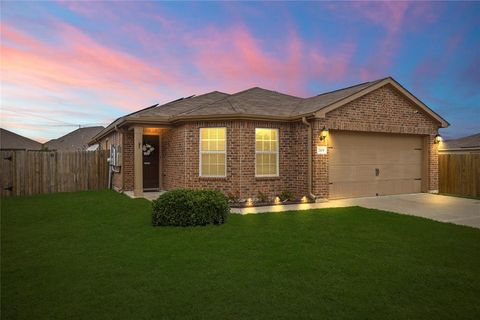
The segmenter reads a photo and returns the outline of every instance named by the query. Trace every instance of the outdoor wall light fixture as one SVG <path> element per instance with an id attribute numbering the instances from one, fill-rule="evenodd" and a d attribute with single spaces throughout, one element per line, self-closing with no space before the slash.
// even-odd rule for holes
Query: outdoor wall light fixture
<path id="1" fill-rule="evenodd" d="M 253 199 L 252 198 L 248 198 L 246 201 L 246 205 L 249 206 L 253 206 Z"/>
<path id="2" fill-rule="evenodd" d="M 438 133 L 434 138 L 434 144 L 438 144 L 442 142 L 443 140 L 443 139 Z"/>
<path id="3" fill-rule="evenodd" d="M 328 133 L 328 129 L 324 126 L 320 134 L 320 141 L 324 141 L 327 137 Z"/>

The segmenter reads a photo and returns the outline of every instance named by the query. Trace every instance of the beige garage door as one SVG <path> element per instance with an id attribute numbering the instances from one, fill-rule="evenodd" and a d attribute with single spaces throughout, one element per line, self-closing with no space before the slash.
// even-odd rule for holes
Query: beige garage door
<path id="1" fill-rule="evenodd" d="M 328 140 L 329 166 L 329 195 L 330 199 L 383 195 L 421 192 L 423 141 L 422 136 L 410 135 L 376 134 L 369 133 L 334 131 L 330 131 Z"/>

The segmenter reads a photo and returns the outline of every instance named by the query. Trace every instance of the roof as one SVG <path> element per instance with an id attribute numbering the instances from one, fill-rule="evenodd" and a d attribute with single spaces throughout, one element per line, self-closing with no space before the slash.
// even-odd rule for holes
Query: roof
<path id="1" fill-rule="evenodd" d="M 102 126 L 96 126 L 92 127 L 86 127 L 77 129 L 59 138 L 50 140 L 44 144 L 44 148 L 47 148 L 48 150 L 69 151 L 86 150 L 88 147 L 88 145 L 92 138 L 105 128 Z"/>
<path id="2" fill-rule="evenodd" d="M 209 104 L 205 104 L 192 110 L 178 114 L 177 117 L 189 116 L 222 115 L 240 114 L 251 115 L 265 115 L 282 116 L 286 117 L 290 116 L 302 98 L 289 95 L 257 87 L 255 87 L 225 97 Z"/>
<path id="3" fill-rule="evenodd" d="M 348 97 L 384 80 L 389 78 L 385 78 L 374 81 L 359 84 L 345 88 L 332 91 L 320 94 L 316 96 L 304 99 L 300 105 L 296 110 L 296 114 L 303 114 L 317 111 L 335 102 L 339 101 Z"/>
<path id="4" fill-rule="evenodd" d="M 441 127 L 448 127 L 448 122 L 437 114 L 392 78 L 388 77 L 321 94 L 307 98 L 303 98 L 257 87 L 252 88 L 233 94 L 228 94 L 216 91 L 201 95 L 178 99 L 162 105 L 157 104 L 117 119 L 104 130 L 94 137 L 94 140 L 98 140 L 114 129 L 128 122 L 135 123 L 166 125 L 170 125 L 179 121 L 240 118 L 282 120 L 297 120 L 303 117 L 324 117 L 326 113 L 385 85 L 389 84 L 393 86 L 409 99 L 433 118 L 438 121 Z"/>
<path id="5" fill-rule="evenodd" d="M 201 105 L 210 103 L 221 99 L 229 95 L 218 91 L 214 91 L 209 93 L 197 96 L 193 96 L 177 99 L 162 105 L 156 104 L 151 106 L 126 115 L 115 120 L 94 138 L 98 139 L 102 135 L 112 130 L 117 126 L 128 120 L 138 121 L 147 120 L 154 118 L 161 120 L 168 121 L 169 117 L 176 114 L 176 113 L 183 112 L 196 108 Z"/>
<path id="6" fill-rule="evenodd" d="M 8 130 L 0 128 L 0 149 L 21 150 L 42 150 L 42 144 L 38 142 Z"/>
<path id="7" fill-rule="evenodd" d="M 441 145 L 441 149 L 444 150 L 475 149 L 480 149 L 480 133 L 456 139 L 448 140 L 443 141 Z"/>

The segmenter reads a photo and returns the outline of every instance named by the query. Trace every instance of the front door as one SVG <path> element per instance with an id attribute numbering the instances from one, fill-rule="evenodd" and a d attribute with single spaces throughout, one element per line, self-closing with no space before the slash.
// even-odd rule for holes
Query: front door
<path id="1" fill-rule="evenodd" d="M 142 148 L 143 158 L 143 187 L 145 191 L 151 191 L 159 189 L 159 135 L 143 135 L 143 144 Z"/>

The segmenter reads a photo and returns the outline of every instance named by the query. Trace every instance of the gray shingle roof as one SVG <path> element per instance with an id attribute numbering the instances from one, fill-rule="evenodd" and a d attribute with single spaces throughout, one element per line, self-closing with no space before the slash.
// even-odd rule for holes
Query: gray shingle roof
<path id="1" fill-rule="evenodd" d="M 138 120 L 147 119 L 150 117 L 165 118 L 166 121 L 172 116 L 178 113 L 188 111 L 204 104 L 210 103 L 228 96 L 228 94 L 217 91 L 214 91 L 209 93 L 197 96 L 192 96 L 175 100 L 162 105 L 156 104 L 151 106 L 126 115 L 115 120 L 93 138 L 98 138 L 98 137 L 119 125 L 124 121 L 129 119 Z"/>
<path id="2" fill-rule="evenodd" d="M 0 149 L 4 149 L 27 150 L 41 150 L 42 144 L 38 142 L 20 135 L 5 129 L 0 128 Z"/>
<path id="3" fill-rule="evenodd" d="M 295 115 L 307 114 L 310 113 L 315 112 L 331 104 L 346 98 L 371 86 L 386 79 L 387 78 L 383 78 L 375 81 L 367 82 L 356 85 L 349 87 L 337 90 L 320 94 L 316 96 L 304 99 L 299 106 L 295 111 Z"/>
<path id="4" fill-rule="evenodd" d="M 444 149 L 448 150 L 455 149 L 476 148 L 480 149 L 480 133 L 479 133 L 477 134 L 476 134 L 461 138 L 452 140 L 446 140 L 442 143 L 441 148 Z"/>
<path id="5" fill-rule="evenodd" d="M 222 99 L 229 96 L 228 94 L 217 91 L 214 91 L 209 93 L 197 96 L 193 96 L 173 101 L 163 105 L 158 105 L 155 107 L 140 111 L 129 116 L 132 118 L 137 118 L 150 117 L 152 116 L 169 118 L 169 117 L 184 113 L 199 107 L 203 105 L 209 104 Z"/>
<path id="6" fill-rule="evenodd" d="M 44 144 L 44 147 L 50 150 L 67 151 L 71 151 L 84 150 L 88 147 L 88 143 L 90 142 L 92 138 L 105 128 L 102 126 L 96 126 L 94 127 L 90 127 L 80 128 L 73 131 L 63 136 L 56 139 L 52 139 Z"/>
<path id="7" fill-rule="evenodd" d="M 200 106 L 200 107 L 184 113 L 177 114 L 177 116 L 194 116 L 217 115 L 230 115 L 235 114 L 258 115 L 285 116 L 290 116 L 302 98 L 256 87 L 231 95 L 229 95 L 224 98 L 214 102 Z"/>
<path id="8" fill-rule="evenodd" d="M 225 93 L 215 91 L 202 95 L 179 99 L 162 105 L 156 105 L 127 115 L 116 120 L 94 138 L 99 138 L 115 127 L 126 121 L 149 121 L 157 123 L 169 123 L 175 121 L 199 118 L 243 116 L 269 118 L 288 118 L 297 119 L 303 116 L 309 116 L 318 111 L 364 90 L 389 78 L 384 78 L 368 82 L 306 98 L 298 97 L 256 87 L 230 95 Z"/>

